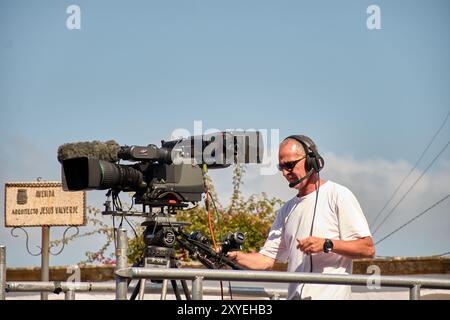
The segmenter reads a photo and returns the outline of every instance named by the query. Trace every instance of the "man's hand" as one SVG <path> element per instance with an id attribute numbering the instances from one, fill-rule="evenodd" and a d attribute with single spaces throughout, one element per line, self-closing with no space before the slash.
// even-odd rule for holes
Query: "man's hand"
<path id="1" fill-rule="evenodd" d="M 324 238 L 313 237 L 309 237 L 302 240 L 298 239 L 297 240 L 298 242 L 297 249 L 299 249 L 303 252 L 307 254 L 318 253 L 323 252 L 323 247 L 325 242 Z"/>
<path id="2" fill-rule="evenodd" d="M 227 258 L 231 260 L 232 261 L 236 261 L 237 263 L 238 255 L 238 251 L 231 251 L 227 253 Z"/>
<path id="3" fill-rule="evenodd" d="M 226 254 L 226 257 L 232 261 L 236 261 L 237 259 L 238 251 L 231 251 Z M 215 249 L 214 248 L 215 253 L 219 255 L 222 254 L 222 248 L 223 247 L 219 246 Z"/>
<path id="4" fill-rule="evenodd" d="M 345 256 L 351 259 L 373 258 L 375 255 L 375 249 L 372 238 L 369 236 L 361 238 L 354 240 L 341 240 L 333 239 L 333 253 Z M 318 253 L 323 252 L 323 246 L 325 242 L 325 238 L 309 237 L 302 240 L 297 239 L 298 243 L 297 248 L 307 254 Z"/>

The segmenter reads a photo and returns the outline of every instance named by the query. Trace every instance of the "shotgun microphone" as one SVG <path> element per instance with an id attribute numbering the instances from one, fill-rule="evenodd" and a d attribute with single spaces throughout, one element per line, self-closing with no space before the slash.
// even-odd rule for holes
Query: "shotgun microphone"
<path id="1" fill-rule="evenodd" d="M 61 163 L 67 159 L 82 157 L 91 157 L 106 161 L 115 162 L 119 160 L 118 153 L 122 147 L 114 140 L 110 140 L 106 142 L 97 141 L 87 142 L 66 143 L 58 147 L 58 161 Z"/>

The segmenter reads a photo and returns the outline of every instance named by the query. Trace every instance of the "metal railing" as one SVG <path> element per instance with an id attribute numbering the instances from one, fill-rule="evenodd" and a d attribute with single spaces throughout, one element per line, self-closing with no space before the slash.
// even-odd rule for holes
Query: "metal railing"
<path id="1" fill-rule="evenodd" d="M 6 291 L 6 268 L 7 270 L 6 263 L 6 247 L 4 246 L 0 246 L 0 300 L 4 300 L 5 299 Z"/>
<path id="2" fill-rule="evenodd" d="M 158 280 L 166 279 L 187 280 L 192 280 L 193 299 L 202 299 L 202 287 L 203 281 L 208 280 L 243 281 L 268 282 L 285 283 L 308 283 L 338 285 L 357 285 L 366 286 L 373 282 L 373 276 L 359 275 L 344 275 L 279 272 L 253 271 L 215 270 L 193 269 L 189 270 L 167 269 L 126 268 L 116 271 L 116 275 L 122 278 L 140 279 L 144 278 Z M 420 298 L 420 290 L 425 288 L 430 289 L 450 289 L 450 280 L 446 279 L 438 279 L 417 277 L 380 276 L 380 287 L 404 287 L 409 288 L 410 292 L 409 296 L 411 300 L 416 300 Z M 119 298 L 127 299 L 125 295 Z"/>
<path id="3" fill-rule="evenodd" d="M 45 292 L 59 294 L 64 293 L 66 300 L 75 300 L 75 293 L 112 293 L 116 292 L 116 283 L 82 282 L 65 282 L 55 281 L 51 282 L 31 281 L 15 281 L 6 283 L 6 292 Z M 263 298 L 272 300 L 276 300 L 287 297 L 287 291 L 284 289 L 267 289 L 259 287 L 242 287 L 233 285 L 230 293 L 229 287 L 224 287 L 223 291 L 217 286 L 207 286 L 203 287 L 203 294 L 207 296 L 230 296 L 230 295 L 242 297 Z M 145 294 L 161 294 L 162 286 L 158 284 L 152 284 L 145 287 Z M 135 285 L 129 285 L 127 292 L 128 294 L 134 292 Z M 174 294 L 173 288 L 168 288 L 168 293 Z"/>
<path id="4" fill-rule="evenodd" d="M 349 275 L 279 272 L 240 270 L 216 270 L 194 269 L 167 269 L 147 268 L 127 267 L 127 237 L 125 228 L 118 231 L 118 246 L 116 250 L 117 263 L 115 271 L 116 283 L 112 284 L 89 282 L 6 282 L 6 250 L 5 246 L 0 246 L 0 299 L 5 299 L 5 292 L 64 292 L 66 299 L 75 299 L 75 292 L 96 292 L 115 291 L 117 300 L 126 300 L 129 289 L 127 284 L 128 279 L 177 280 L 192 280 L 192 299 L 201 300 L 204 294 L 219 294 L 218 288 L 207 288 L 203 286 L 205 280 L 243 281 L 258 282 L 292 283 L 308 283 L 338 285 L 354 285 L 367 286 L 373 282 L 373 275 Z M 418 277 L 380 276 L 378 279 L 380 287 L 402 287 L 409 288 L 409 299 L 414 300 L 420 299 L 420 289 L 450 289 L 450 279 L 442 279 Z M 250 295 L 275 299 L 286 296 L 286 290 L 268 290 L 260 288 L 239 288 L 233 287 L 233 293 L 239 295 Z M 159 288 L 152 288 L 153 292 Z"/>

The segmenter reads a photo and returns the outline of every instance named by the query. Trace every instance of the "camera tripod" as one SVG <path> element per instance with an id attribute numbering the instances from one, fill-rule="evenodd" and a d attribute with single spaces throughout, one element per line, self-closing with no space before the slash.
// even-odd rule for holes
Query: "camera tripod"
<path id="1" fill-rule="evenodd" d="M 171 217 L 165 217 L 163 214 L 158 216 L 149 218 L 141 224 L 146 228 L 143 235 L 145 247 L 142 258 L 135 264 L 140 267 L 149 268 L 178 268 L 178 263 L 176 259 L 176 251 L 173 247 L 176 242 L 176 230 L 190 224 L 177 221 Z M 140 301 L 144 299 L 146 279 L 140 279 L 137 284 L 129 300 L 135 300 L 137 296 Z M 166 300 L 168 285 L 168 279 L 162 280 L 161 300 Z M 176 280 L 170 280 L 172 288 L 177 300 L 181 300 L 181 297 Z M 186 280 L 181 280 L 182 287 L 187 301 L 191 299 Z M 154 280 L 152 282 L 158 282 Z"/>
<path id="2" fill-rule="evenodd" d="M 126 214 L 114 211 L 104 211 L 103 214 L 110 214 L 114 216 L 138 216 L 145 217 L 146 221 L 141 224 L 145 229 L 143 236 L 145 247 L 142 256 L 133 265 L 133 267 L 154 268 L 179 268 L 179 262 L 176 258 L 175 244 L 188 251 L 193 258 L 198 260 L 206 267 L 210 269 L 219 269 L 227 265 L 233 269 L 238 270 L 244 269 L 226 257 L 227 250 L 222 250 L 222 253 L 217 253 L 210 245 L 208 239 L 199 232 L 194 232 L 190 234 L 185 233 L 183 228 L 190 225 L 192 223 L 177 221 L 175 217 L 176 211 L 180 207 L 169 206 L 165 205 L 159 207 L 159 213 L 152 213 L 153 207 L 150 207 L 150 212 L 146 212 L 144 204 L 142 213 Z M 136 285 L 129 300 L 144 300 L 146 279 L 140 279 Z M 153 282 L 162 283 L 161 296 L 161 300 L 166 300 L 169 280 L 150 280 Z M 170 280 L 173 291 L 177 300 L 182 300 L 179 288 L 176 280 Z M 181 285 L 186 300 L 190 300 L 191 298 L 188 286 L 186 280 L 181 280 Z M 130 279 L 127 284 L 130 285 L 131 281 Z"/>

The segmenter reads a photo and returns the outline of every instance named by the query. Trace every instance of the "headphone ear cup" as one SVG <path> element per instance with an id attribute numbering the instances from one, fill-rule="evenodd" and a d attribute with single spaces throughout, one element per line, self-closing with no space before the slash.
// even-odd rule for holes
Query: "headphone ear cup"
<path id="1" fill-rule="evenodd" d="M 312 170 L 316 171 L 314 157 L 311 152 L 309 152 L 306 154 L 305 167 L 306 172 L 310 172 L 308 171 Z"/>
<path id="2" fill-rule="evenodd" d="M 317 162 L 319 170 L 318 171 L 322 170 L 324 166 L 324 160 L 320 155 L 316 158 L 317 160 Z"/>
<path id="3" fill-rule="evenodd" d="M 323 159 L 321 156 L 314 152 L 309 152 L 307 155 L 306 161 L 305 164 L 305 169 L 308 171 L 313 170 L 317 173 L 320 172 L 323 167 Z"/>
<path id="4" fill-rule="evenodd" d="M 306 171 L 308 172 L 312 170 L 317 173 L 323 169 L 324 165 L 324 161 L 318 152 L 315 143 L 309 137 L 302 135 L 291 135 L 285 139 L 292 139 L 296 140 L 301 143 L 304 149 L 306 154 L 305 167 Z"/>

